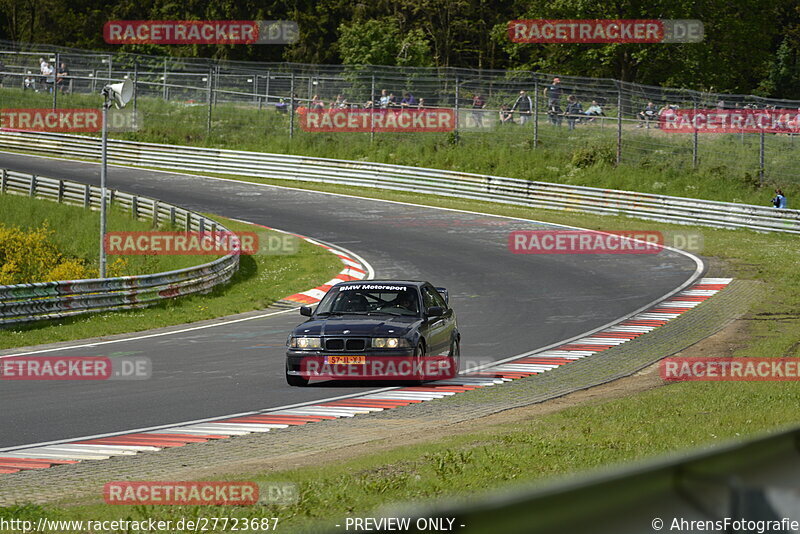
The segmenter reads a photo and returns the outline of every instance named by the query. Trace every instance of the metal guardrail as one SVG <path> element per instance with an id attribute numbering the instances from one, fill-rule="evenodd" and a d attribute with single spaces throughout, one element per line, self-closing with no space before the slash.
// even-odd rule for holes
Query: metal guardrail
<path id="1" fill-rule="evenodd" d="M 208 292 L 216 286 L 228 281 L 239 268 L 239 254 L 231 253 L 208 263 L 182 269 L 146 275 L 22 284 L 0 286 L 0 326 L 41 320 L 62 318 L 92 312 L 146 307 L 168 299 L 190 294 Z M 100 207 L 100 187 L 0 169 L 0 193 L 5 194 L 18 194 L 96 209 Z M 137 218 L 150 218 L 157 224 L 164 222 L 183 227 L 188 231 L 227 231 L 222 225 L 193 212 L 155 199 L 109 190 L 109 204 L 129 211 Z"/>
<path id="2" fill-rule="evenodd" d="M 783 517 L 797 521 L 800 502 L 797 481 L 800 474 L 800 427 L 757 438 L 639 463 L 633 466 L 617 467 L 598 474 L 571 478 L 547 485 L 509 487 L 469 499 L 426 505 L 419 503 L 385 510 L 386 516 L 412 518 L 408 532 L 428 532 L 425 528 L 417 528 L 416 518 L 442 518 L 464 528 L 452 529 L 467 534 L 486 533 L 523 534 L 578 533 L 605 534 L 639 534 L 647 532 L 695 532 L 704 531 L 727 532 L 791 532 L 798 529 L 783 525 L 778 528 L 763 528 L 766 521 L 780 522 Z M 700 527 L 686 527 L 688 521 L 702 522 Z M 710 524 L 723 524 L 727 517 L 730 523 L 708 528 Z M 737 527 L 732 521 L 751 522 Z M 390 532 L 379 528 L 376 532 Z"/>
<path id="3" fill-rule="evenodd" d="M 109 139 L 108 156 L 112 163 L 206 173 L 227 174 L 386 189 L 520 205 L 529 207 L 625 216 L 678 224 L 689 224 L 732 229 L 743 228 L 766 232 L 800 233 L 800 210 L 776 209 L 770 207 L 576 186 L 467 173 L 386 164 L 205 148 L 135 142 Z M 101 139 L 85 136 L 49 133 L 0 131 L 0 148 L 61 156 L 97 159 Z"/>

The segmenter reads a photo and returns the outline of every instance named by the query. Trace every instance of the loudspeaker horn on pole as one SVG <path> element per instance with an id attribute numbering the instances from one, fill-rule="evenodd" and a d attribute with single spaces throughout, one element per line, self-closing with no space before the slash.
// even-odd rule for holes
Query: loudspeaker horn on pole
<path id="1" fill-rule="evenodd" d="M 125 81 L 121 83 L 105 85 L 104 91 L 114 103 L 115 107 L 120 108 L 124 107 L 131 99 L 133 95 L 133 85 L 130 79 L 125 79 Z"/>

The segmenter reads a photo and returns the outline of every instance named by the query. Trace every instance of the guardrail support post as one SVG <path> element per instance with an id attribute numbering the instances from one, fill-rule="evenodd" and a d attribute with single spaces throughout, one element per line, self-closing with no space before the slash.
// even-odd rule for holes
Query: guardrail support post
<path id="1" fill-rule="evenodd" d="M 29 185 L 29 196 L 31 197 L 35 197 L 37 181 L 37 177 L 34 173 L 34 175 L 31 175 L 31 179 Z"/>
<path id="2" fill-rule="evenodd" d="M 185 231 L 190 233 L 191 229 L 191 213 L 187 211 L 185 217 Z"/>
<path id="3" fill-rule="evenodd" d="M 87 184 L 83 187 L 85 187 L 84 192 L 84 208 L 87 209 L 91 208 L 91 189 L 90 185 Z"/>
<path id="4" fill-rule="evenodd" d="M 199 223 L 199 231 L 200 233 L 204 233 L 205 231 L 205 218 L 200 218 Z"/>
<path id="5" fill-rule="evenodd" d="M 152 218 L 154 227 L 157 228 L 159 224 L 160 220 L 159 213 L 159 202 L 156 198 L 153 201 L 153 207 Z"/>
<path id="6" fill-rule="evenodd" d="M 63 201 L 64 189 L 64 181 L 60 179 L 58 182 L 58 195 L 57 199 L 58 203 L 62 203 Z"/>
<path id="7" fill-rule="evenodd" d="M 3 194 L 5 194 L 7 189 L 7 181 L 8 177 L 6 169 L 2 169 L 2 174 L 0 178 L 0 188 Z"/>
<path id="8" fill-rule="evenodd" d="M 137 196 L 133 196 L 131 200 L 131 214 L 134 219 L 138 219 L 138 198 Z"/>
<path id="9" fill-rule="evenodd" d="M 170 206 L 170 224 L 175 226 L 176 222 L 176 211 L 174 206 Z"/>

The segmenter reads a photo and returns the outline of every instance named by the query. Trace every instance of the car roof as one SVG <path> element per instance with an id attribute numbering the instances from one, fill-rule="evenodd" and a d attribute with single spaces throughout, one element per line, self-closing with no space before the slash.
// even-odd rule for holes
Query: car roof
<path id="1" fill-rule="evenodd" d="M 419 287 L 428 284 L 428 281 L 405 280 L 389 280 L 382 279 L 378 280 L 356 280 L 338 283 L 337 286 L 346 285 L 374 285 L 378 284 L 383 285 L 406 285 Z"/>

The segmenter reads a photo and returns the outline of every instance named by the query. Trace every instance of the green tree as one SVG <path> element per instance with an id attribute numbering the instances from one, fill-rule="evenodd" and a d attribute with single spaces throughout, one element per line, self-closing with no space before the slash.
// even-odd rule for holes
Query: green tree
<path id="1" fill-rule="evenodd" d="M 432 66 L 432 61 L 429 43 L 420 29 L 416 28 L 404 31 L 397 17 L 391 16 L 378 19 L 372 19 L 361 22 L 357 21 L 340 25 L 339 30 L 338 49 L 343 63 L 347 65 L 364 65 Z"/>

